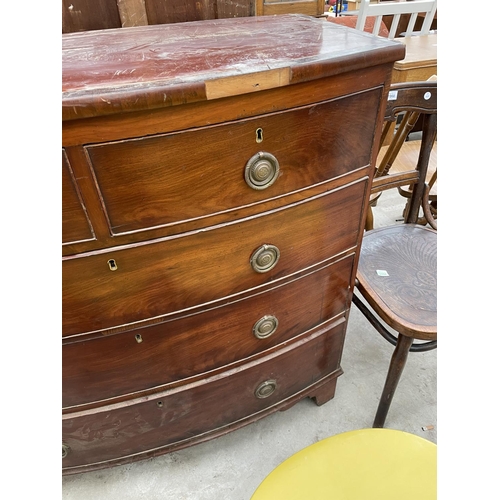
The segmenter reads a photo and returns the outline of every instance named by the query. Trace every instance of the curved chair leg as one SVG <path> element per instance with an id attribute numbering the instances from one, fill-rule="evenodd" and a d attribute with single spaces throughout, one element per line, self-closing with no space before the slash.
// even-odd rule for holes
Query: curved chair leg
<path id="1" fill-rule="evenodd" d="M 398 338 L 395 350 L 392 356 L 389 368 L 384 387 L 377 411 L 373 425 L 374 428 L 383 428 L 391 402 L 406 362 L 410 348 L 414 339 L 403 335 L 399 335 Z"/>

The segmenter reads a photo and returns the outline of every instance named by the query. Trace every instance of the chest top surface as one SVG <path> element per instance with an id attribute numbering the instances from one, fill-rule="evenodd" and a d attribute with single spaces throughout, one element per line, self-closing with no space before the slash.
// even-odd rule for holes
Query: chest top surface
<path id="1" fill-rule="evenodd" d="M 158 108 L 275 88 L 398 60 L 404 56 L 404 48 L 401 44 L 311 17 L 292 14 L 291 15 L 239 18 L 82 32 L 62 35 L 62 90 L 63 120 L 113 114 L 119 112 Z M 255 80 L 256 74 L 261 74 L 262 78 Z"/>

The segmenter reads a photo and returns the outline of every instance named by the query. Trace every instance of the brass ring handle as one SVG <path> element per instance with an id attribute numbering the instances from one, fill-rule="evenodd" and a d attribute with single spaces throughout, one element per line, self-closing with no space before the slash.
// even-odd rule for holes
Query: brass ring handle
<path id="1" fill-rule="evenodd" d="M 264 152 L 260 152 L 251 157 L 247 163 L 245 169 L 245 181 L 252 189 L 261 190 L 268 188 L 276 181 L 279 173 L 279 163 L 275 156 L 270 153 Z"/>
<path id="2" fill-rule="evenodd" d="M 268 380 L 264 382 L 263 382 L 256 388 L 255 393 L 254 393 L 257 398 L 262 399 L 266 398 L 272 395 L 276 389 L 277 388 L 277 384 L 276 380 Z"/>
<path id="3" fill-rule="evenodd" d="M 275 316 L 271 315 L 266 315 L 260 319 L 254 324 L 253 329 L 253 333 L 256 338 L 260 339 L 264 339 L 269 337 L 277 330 L 278 326 L 278 320 Z"/>
<path id="4" fill-rule="evenodd" d="M 265 244 L 255 250 L 252 255 L 250 261 L 251 266 L 255 272 L 264 273 L 274 268 L 278 261 L 280 257 L 280 252 L 278 248 L 273 245 Z"/>
<path id="5" fill-rule="evenodd" d="M 68 445 L 62 444 L 62 459 L 64 459 L 68 454 L 70 450 L 70 447 Z"/>

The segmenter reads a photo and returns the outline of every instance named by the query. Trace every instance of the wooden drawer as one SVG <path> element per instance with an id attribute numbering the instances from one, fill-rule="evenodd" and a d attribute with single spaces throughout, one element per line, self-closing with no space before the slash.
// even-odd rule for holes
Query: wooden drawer
<path id="1" fill-rule="evenodd" d="M 355 247 L 358 239 L 367 180 L 364 179 L 342 188 L 301 202 L 294 205 L 223 226 L 140 244 L 96 252 L 90 255 L 68 258 L 63 261 L 63 336 L 112 328 L 180 311 L 261 286 L 305 269 Z M 255 253 L 264 250 L 264 260 L 267 253 L 266 246 L 272 245 L 279 250 L 280 255 L 276 265 L 266 272 L 255 272 L 250 262 Z"/>
<path id="2" fill-rule="evenodd" d="M 174 445 L 189 444 L 207 438 L 206 433 L 219 434 L 232 425 L 240 426 L 260 416 L 285 400 L 303 391 L 305 396 L 313 385 L 337 370 L 340 375 L 340 355 L 345 333 L 345 321 L 340 320 L 335 327 L 320 329 L 307 338 L 288 346 L 261 359 L 259 363 L 250 362 L 235 369 L 200 380 L 188 386 L 167 391 L 150 398 L 141 398 L 118 405 L 108 406 L 75 414 L 63 415 L 63 446 L 66 446 L 67 455 L 63 460 L 63 469 L 76 468 L 98 462 L 101 467 L 106 462 L 133 460 L 139 455 L 153 452 L 157 454 L 167 451 Z M 256 392 L 261 385 L 274 380 L 277 388 L 266 397 L 257 397 Z M 261 393 L 267 394 L 265 387 Z"/>
<path id="3" fill-rule="evenodd" d="M 311 274 L 241 300 L 172 321 L 110 336 L 75 342 L 63 346 L 62 368 L 63 378 L 63 407 L 75 406 L 143 391 L 167 384 L 181 381 L 247 358 L 306 332 L 326 321 L 343 313 L 347 307 L 349 285 L 354 258 L 350 255 Z M 263 326 L 254 333 L 254 327 L 264 317 Z"/>
<path id="4" fill-rule="evenodd" d="M 92 228 L 87 216 L 86 210 L 77 187 L 68 159 L 64 150 L 62 152 L 62 243 L 66 244 L 89 240 L 94 238 Z"/>
<path id="5" fill-rule="evenodd" d="M 258 203 L 323 182 L 369 164 L 381 87 L 354 95 L 292 110 L 214 126 L 146 138 L 88 146 L 87 150 L 112 234 L 120 234 L 200 219 L 200 227 L 210 225 L 209 216 L 227 214 L 227 220 L 234 219 L 239 208 Z M 266 189 L 253 189 L 244 181 L 247 162 L 260 152 L 270 153 L 279 163 L 278 178 Z M 254 165 L 259 175 L 269 168 L 267 163 Z"/>

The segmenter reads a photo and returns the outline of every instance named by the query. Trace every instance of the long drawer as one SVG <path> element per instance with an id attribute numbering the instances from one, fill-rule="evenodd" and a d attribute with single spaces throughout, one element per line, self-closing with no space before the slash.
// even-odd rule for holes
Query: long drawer
<path id="1" fill-rule="evenodd" d="M 171 321 L 114 335 L 70 343 L 63 346 L 63 407 L 70 407 L 126 395 L 130 398 L 131 393 L 153 389 L 162 385 L 186 383 L 186 379 L 243 360 L 310 330 L 324 322 L 343 313 L 347 307 L 349 285 L 354 257 L 350 255 L 310 274 L 241 300 Z"/>
<path id="2" fill-rule="evenodd" d="M 376 89 L 292 110 L 229 123 L 150 137 L 88 146 L 86 148 L 112 234 L 119 234 L 197 219 L 206 219 L 222 213 L 234 213 L 240 208 L 312 186 L 369 164 L 372 145 L 381 90 Z"/>
<path id="3" fill-rule="evenodd" d="M 332 327 L 317 330 L 307 338 L 262 358 L 257 362 L 250 362 L 237 368 L 152 397 L 129 401 L 121 405 L 103 407 L 78 414 L 63 415 L 63 469 L 70 469 L 92 464 L 135 459 L 139 455 L 153 452 L 157 454 L 183 442 L 190 444 L 206 432 L 219 433 L 226 427 L 251 419 L 291 397 L 312 386 L 337 370 L 340 376 L 340 357 L 345 331 L 345 320 L 340 320 Z"/>
<path id="4" fill-rule="evenodd" d="M 343 188 L 273 211 L 227 225 L 135 245 L 107 250 L 65 259 L 63 263 L 63 336 L 107 329 L 177 312 L 245 291 L 291 275 L 355 247 L 359 236 L 360 226 L 367 180 L 363 179 Z"/>

